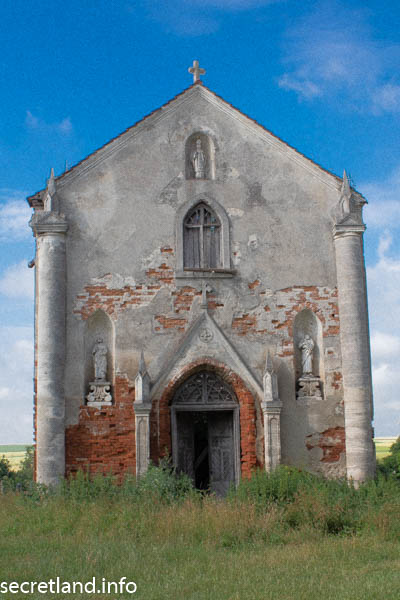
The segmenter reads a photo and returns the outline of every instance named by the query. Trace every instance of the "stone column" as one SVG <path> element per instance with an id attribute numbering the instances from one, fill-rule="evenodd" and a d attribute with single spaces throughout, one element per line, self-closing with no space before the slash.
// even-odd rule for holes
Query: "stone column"
<path id="1" fill-rule="evenodd" d="M 64 395 L 65 331 L 66 257 L 66 239 L 67 223 L 63 215 L 50 211 L 34 213 L 30 223 L 36 239 L 36 350 L 37 404 L 36 408 L 37 428 L 36 432 L 37 472 L 37 481 L 49 485 L 55 485 L 65 474 L 65 400 Z"/>
<path id="2" fill-rule="evenodd" d="M 372 403 L 372 390 L 370 356 L 368 317 L 363 249 L 363 235 L 365 225 L 343 224 L 334 227 L 339 309 L 345 417 L 347 477 L 357 482 L 361 482 L 375 474 L 375 456 L 371 421 L 373 416 Z"/>
<path id="3" fill-rule="evenodd" d="M 264 398 L 261 404 L 264 420 L 264 437 L 265 459 L 265 468 L 268 473 L 276 468 L 281 463 L 281 448 L 280 425 L 280 419 L 282 404 L 279 398 L 278 393 L 277 376 L 274 370 L 271 357 L 268 352 L 263 380 Z"/>
<path id="4" fill-rule="evenodd" d="M 143 352 L 142 352 L 140 361 L 139 370 L 135 380 L 135 400 L 134 404 L 135 420 L 136 461 L 136 476 L 139 477 L 147 471 L 150 461 L 150 415 L 152 406 L 150 398 L 150 379 L 145 366 Z"/>

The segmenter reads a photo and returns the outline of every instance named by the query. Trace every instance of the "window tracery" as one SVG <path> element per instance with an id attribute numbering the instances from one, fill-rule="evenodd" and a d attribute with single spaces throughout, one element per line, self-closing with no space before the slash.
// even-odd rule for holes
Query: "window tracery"
<path id="1" fill-rule="evenodd" d="M 184 269 L 212 269 L 221 268 L 220 243 L 221 225 L 219 220 L 211 208 L 202 202 L 200 202 L 189 212 L 184 221 Z"/>

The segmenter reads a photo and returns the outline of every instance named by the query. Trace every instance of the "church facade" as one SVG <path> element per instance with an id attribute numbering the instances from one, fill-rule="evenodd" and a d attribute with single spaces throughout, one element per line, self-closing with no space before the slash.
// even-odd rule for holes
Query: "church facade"
<path id="1" fill-rule="evenodd" d="M 342 179 L 321 168 L 208 89 L 200 80 L 196 61 L 192 69 L 193 85 L 65 173 L 49 179 L 46 188 L 27 199 L 34 210 L 31 224 L 36 240 L 35 397 L 36 479 L 49 485 L 84 468 L 91 473 L 144 474 L 150 462 L 170 454 L 176 468 L 189 474 L 196 486 L 220 494 L 258 467 L 271 470 L 282 462 L 332 477 L 347 476 L 359 482 L 374 474 L 371 374 L 363 244 L 362 196 L 352 188 L 345 173 Z"/>

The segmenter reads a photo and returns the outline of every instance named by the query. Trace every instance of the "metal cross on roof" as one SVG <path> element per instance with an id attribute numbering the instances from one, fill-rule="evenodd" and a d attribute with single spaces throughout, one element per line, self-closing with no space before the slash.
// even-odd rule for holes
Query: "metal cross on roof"
<path id="1" fill-rule="evenodd" d="M 192 74 L 193 76 L 193 83 L 200 81 L 200 75 L 204 75 L 206 73 L 205 69 L 199 67 L 199 63 L 198 59 L 193 61 L 193 66 L 188 69 L 188 72 Z"/>

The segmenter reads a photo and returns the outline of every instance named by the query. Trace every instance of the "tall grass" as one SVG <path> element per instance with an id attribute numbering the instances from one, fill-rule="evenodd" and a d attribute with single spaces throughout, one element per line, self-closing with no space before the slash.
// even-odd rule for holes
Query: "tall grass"
<path id="1" fill-rule="evenodd" d="M 121 485 L 112 477 L 98 476 L 91 480 L 84 473 L 52 490 L 32 484 L 0 495 L 0 581 L 39 581 L 58 576 L 67 581 L 87 581 L 94 576 L 117 582 L 123 575 L 137 582 L 138 589 L 134 597 L 155 600 L 259 600 L 271 599 L 290 600 L 295 598 L 361 600 L 398 598 L 400 534 L 400 485 L 397 479 L 380 476 L 356 489 L 344 481 L 329 481 L 289 467 L 281 467 L 270 474 L 257 470 L 249 480 L 245 480 L 223 500 L 194 490 L 188 477 L 176 475 L 165 461 L 158 467 L 152 466 L 140 480 L 128 476 Z M 104 600 L 114 596 L 96 595 Z M 44 596 L 32 594 L 33 600 Z M 131 596 L 119 593 L 120 599 Z"/>

